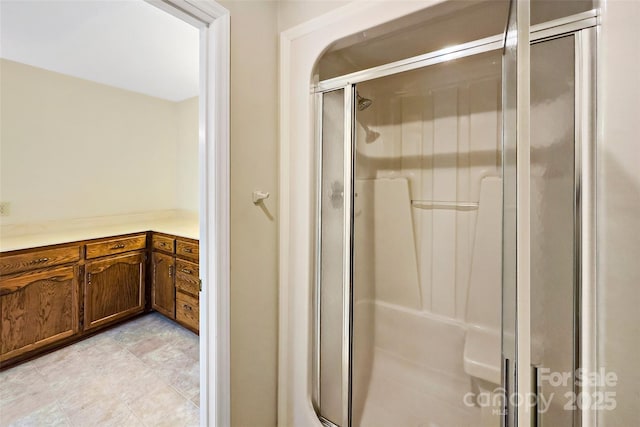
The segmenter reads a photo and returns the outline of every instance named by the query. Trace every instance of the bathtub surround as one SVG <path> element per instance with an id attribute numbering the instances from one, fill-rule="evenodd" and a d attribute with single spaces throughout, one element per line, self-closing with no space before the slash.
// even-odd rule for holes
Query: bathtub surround
<path id="1" fill-rule="evenodd" d="M 398 271 L 413 270 L 419 272 L 418 296 L 410 299 L 416 308 L 454 319 L 464 320 L 473 244 L 475 234 L 482 178 L 500 175 L 500 57 L 496 52 L 459 60 L 454 64 L 445 63 L 425 69 L 360 84 L 357 90 L 376 101 L 373 107 L 357 115 L 357 179 L 407 178 L 409 226 L 414 246 L 411 253 L 417 264 L 412 268 L 398 268 Z M 366 143 L 365 125 L 381 134 L 375 141 Z M 411 95 L 394 95 L 399 91 Z"/>
<path id="2" fill-rule="evenodd" d="M 441 425 L 473 425 L 476 420 L 483 426 L 497 425 L 498 418 L 487 408 L 464 405 L 464 395 L 473 389 L 490 393 L 500 385 L 501 313 L 501 207 L 502 181 L 500 177 L 500 98 L 501 86 L 499 53 L 492 52 L 357 84 L 360 95 L 373 99 L 372 107 L 356 113 L 356 171 L 354 215 L 353 423 L 357 426 L 384 424 L 415 425 L 422 423 Z M 367 136 L 375 131 L 375 139 Z"/>

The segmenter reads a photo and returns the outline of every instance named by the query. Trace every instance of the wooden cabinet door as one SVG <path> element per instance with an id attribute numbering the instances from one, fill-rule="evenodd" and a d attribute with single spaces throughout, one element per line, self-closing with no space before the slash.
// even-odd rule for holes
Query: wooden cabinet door
<path id="1" fill-rule="evenodd" d="M 87 330 L 111 323 L 134 314 L 142 312 L 144 308 L 144 302 L 145 254 L 141 251 L 128 254 L 91 261 L 86 263 L 85 272 L 84 314 L 85 323 L 84 329 Z"/>
<path id="2" fill-rule="evenodd" d="M 4 361 L 75 335 L 79 331 L 78 296 L 78 284 L 76 267 L 71 266 L 26 273 L 10 278 L 3 278 L 0 282 L 0 316 L 1 320 L 0 349 L 0 363 Z"/>
<path id="3" fill-rule="evenodd" d="M 175 319 L 175 257 L 159 253 L 154 252 L 152 256 L 152 308 L 172 319 Z"/>

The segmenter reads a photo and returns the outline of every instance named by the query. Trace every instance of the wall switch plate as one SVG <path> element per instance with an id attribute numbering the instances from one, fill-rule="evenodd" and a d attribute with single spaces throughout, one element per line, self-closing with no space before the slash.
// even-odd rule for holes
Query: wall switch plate
<path id="1" fill-rule="evenodd" d="M 9 216 L 10 210 L 10 203 L 8 202 L 0 202 L 0 216 L 4 217 Z"/>

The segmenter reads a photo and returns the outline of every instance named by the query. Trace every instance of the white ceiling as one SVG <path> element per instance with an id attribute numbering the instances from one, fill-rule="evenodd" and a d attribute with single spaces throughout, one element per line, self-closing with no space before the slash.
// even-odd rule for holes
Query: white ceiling
<path id="1" fill-rule="evenodd" d="M 196 28 L 141 0 L 68 0 L 64 1 L 0 0 L 0 56 L 10 60 L 112 86 L 174 101 L 179 101 L 198 95 L 198 70 L 199 33 Z"/>

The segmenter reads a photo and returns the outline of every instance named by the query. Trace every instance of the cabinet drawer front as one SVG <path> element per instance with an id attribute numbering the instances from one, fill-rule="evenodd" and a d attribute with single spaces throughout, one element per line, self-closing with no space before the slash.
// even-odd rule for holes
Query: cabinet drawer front
<path id="1" fill-rule="evenodd" d="M 178 291 L 176 294 L 176 320 L 195 330 L 199 330 L 199 300 L 191 296 Z"/>
<path id="2" fill-rule="evenodd" d="M 142 234 L 137 236 L 113 239 L 106 241 L 94 243 L 90 243 L 86 245 L 86 258 L 90 259 L 110 255 L 112 255 L 137 250 L 144 249 L 146 246 L 146 235 Z"/>
<path id="3" fill-rule="evenodd" d="M 199 246 L 197 243 L 193 243 L 181 240 L 177 240 L 176 245 L 176 255 L 192 260 L 197 261 L 199 260 Z"/>
<path id="4" fill-rule="evenodd" d="M 162 236 L 157 235 L 153 235 L 152 242 L 153 249 L 171 253 L 174 253 L 175 243 L 175 239 L 173 238 Z"/>
<path id="5" fill-rule="evenodd" d="M 178 259 L 176 261 L 176 288 L 190 294 L 196 296 L 198 295 L 200 286 L 199 281 L 199 268 L 197 264 Z"/>
<path id="6" fill-rule="evenodd" d="M 16 255 L 2 256 L 0 259 L 0 275 L 14 273 L 31 270 L 44 267 L 48 267 L 62 264 L 75 262 L 80 259 L 80 250 L 79 246 L 68 247 L 49 249 L 38 250 L 31 252 Z"/>

